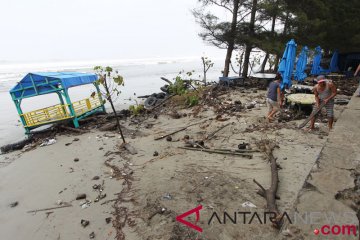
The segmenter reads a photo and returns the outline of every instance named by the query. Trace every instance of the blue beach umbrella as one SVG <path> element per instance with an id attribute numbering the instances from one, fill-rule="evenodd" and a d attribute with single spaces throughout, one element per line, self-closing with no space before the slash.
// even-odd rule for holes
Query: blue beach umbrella
<path id="1" fill-rule="evenodd" d="M 296 70 L 294 75 L 294 79 L 300 82 L 301 82 L 307 77 L 307 73 L 306 75 L 305 70 L 307 62 L 308 47 L 306 46 L 305 45 L 302 49 L 301 53 L 299 55 L 298 60 L 296 66 Z"/>
<path id="2" fill-rule="evenodd" d="M 311 70 L 311 74 L 314 75 L 327 74 L 331 72 L 331 70 L 329 69 L 323 69 L 320 64 L 321 62 L 322 54 L 322 50 L 320 46 L 319 46 L 315 48 L 315 53 L 313 61 L 312 69 Z"/>
<path id="3" fill-rule="evenodd" d="M 318 45 L 315 49 L 315 54 L 313 60 L 312 68 L 310 73 L 313 75 L 319 75 L 320 73 L 320 64 L 322 56 L 321 47 L 319 46 Z"/>
<path id="4" fill-rule="evenodd" d="M 330 71 L 333 72 L 337 72 L 339 71 L 338 66 L 338 52 L 339 51 L 335 50 L 331 59 L 330 66 Z"/>
<path id="5" fill-rule="evenodd" d="M 283 56 L 279 65 L 278 71 L 281 75 L 282 76 L 282 80 L 281 89 L 283 89 L 287 87 L 291 87 L 291 78 L 293 71 L 295 59 L 297 45 L 293 39 L 291 39 L 286 45 L 285 50 Z"/>

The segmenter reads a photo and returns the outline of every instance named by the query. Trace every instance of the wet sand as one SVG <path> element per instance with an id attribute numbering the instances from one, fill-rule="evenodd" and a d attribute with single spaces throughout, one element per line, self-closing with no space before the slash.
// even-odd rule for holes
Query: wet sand
<path id="1" fill-rule="evenodd" d="M 234 91 L 220 97 L 224 103 L 239 100 L 244 103 L 256 100 L 259 104 L 255 108 L 222 116 L 229 119 L 224 122 L 215 120 L 216 115 L 211 107 L 205 106 L 196 117 L 190 116 L 196 108 L 179 110 L 179 113 L 187 113 L 186 117 L 174 119 L 164 112 L 156 119 L 151 117 L 141 123 L 133 117 L 122 123 L 126 129 L 125 136 L 138 153 L 133 155 L 119 148 L 121 141 L 116 133 L 95 130 L 79 136 L 67 135 L 57 136 L 55 144 L 24 152 L 15 152 L 0 156 L 0 174 L 2 178 L 0 185 L 0 229 L 5 239 L 88 239 L 90 233 L 94 232 L 97 239 L 185 239 L 186 237 L 204 239 L 280 239 L 284 237 L 269 225 L 251 224 L 220 224 L 216 222 L 208 225 L 207 220 L 213 211 L 263 211 L 266 201 L 255 192 L 259 189 L 253 182 L 254 178 L 266 188 L 270 183 L 270 168 L 267 160 L 262 152 L 255 152 L 252 159 L 241 157 L 183 150 L 178 148 L 184 146 L 183 137 L 188 134 L 191 139 L 198 140 L 227 123 L 234 122 L 217 133 L 215 137 L 204 144 L 211 148 L 221 148 L 236 149 L 239 143 L 246 142 L 255 150 L 258 140 L 267 139 L 276 141 L 280 147 L 273 152 L 282 168 L 279 172 L 280 180 L 278 194 L 280 198 L 277 203 L 281 211 L 292 210 L 298 195 L 327 138 L 326 123 L 319 123 L 321 129 L 312 134 L 295 128 L 302 120 L 283 123 L 267 123 L 265 119 L 267 108 L 264 104 L 265 91 L 244 90 L 244 92 Z M 205 230 L 200 234 L 175 221 L 176 216 L 199 205 L 203 206 L 199 225 Z M 172 141 L 160 140 L 155 142 L 154 138 L 196 122 L 202 122 L 172 136 Z M 93 189 L 93 184 L 103 184 L 106 197 L 98 202 L 94 202 L 99 193 Z M 89 207 L 82 209 L 79 203 L 85 200 L 74 200 L 79 193 L 85 193 L 91 202 Z M 34 213 L 27 213 L 27 211 L 46 208 L 58 207 L 59 200 L 73 206 Z M 248 200 L 257 208 L 244 208 L 240 205 Z M 85 228 L 80 225 L 81 219 L 89 220 L 90 224 Z M 336 117 L 340 114 L 343 107 L 336 106 Z M 108 224 L 104 220 L 108 217 L 112 217 L 112 223 Z M 16 207 L 9 207 L 12 202 L 19 202 Z M 92 180 L 94 176 L 100 176 L 99 180 Z M 154 156 L 156 150 L 160 155 Z M 159 214 L 159 209 L 165 210 Z M 78 163 L 73 160 L 79 158 Z"/>

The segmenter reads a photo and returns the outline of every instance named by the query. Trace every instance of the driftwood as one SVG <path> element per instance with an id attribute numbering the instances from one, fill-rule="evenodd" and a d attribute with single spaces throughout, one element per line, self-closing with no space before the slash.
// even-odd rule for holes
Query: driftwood
<path id="1" fill-rule="evenodd" d="M 302 124 L 300 124 L 298 128 L 300 129 L 304 127 L 308 122 L 318 114 L 325 105 L 325 101 L 324 103 L 323 101 L 316 111 L 311 114 Z"/>
<path id="2" fill-rule="evenodd" d="M 167 137 L 177 133 L 183 131 L 192 126 L 197 125 L 206 121 L 207 119 L 203 121 L 197 123 L 191 124 L 185 127 L 180 129 L 168 134 L 160 136 L 160 137 L 153 139 L 155 140 L 159 140 Z"/>
<path id="3" fill-rule="evenodd" d="M 30 136 L 29 137 L 23 140 L 12 144 L 8 144 L 1 147 L 0 149 L 2 153 L 8 153 L 12 151 L 19 150 L 20 150 L 26 145 L 32 142 L 34 137 Z"/>
<path id="4" fill-rule="evenodd" d="M 29 211 L 26 213 L 34 213 L 42 211 L 45 211 L 57 209 L 69 207 L 73 207 L 72 206 L 71 204 L 68 204 L 60 206 L 50 208 L 38 209 Z"/>
<path id="5" fill-rule="evenodd" d="M 60 125 L 62 126 L 58 126 L 62 129 L 67 130 L 78 133 L 87 133 L 88 131 L 77 128 L 67 127 L 69 126 Z"/>
<path id="6" fill-rule="evenodd" d="M 235 123 L 233 122 L 226 124 L 222 126 L 213 132 L 206 136 L 205 140 L 209 140 L 213 138 L 214 136 L 215 138 L 215 134 L 219 132 L 221 130 L 229 125 Z"/>
<path id="7" fill-rule="evenodd" d="M 177 148 L 188 150 L 198 151 L 212 153 L 228 155 L 242 156 L 243 157 L 252 158 L 253 155 L 248 153 L 241 153 L 229 151 L 222 151 L 209 149 L 199 148 L 183 147 L 179 147 Z"/>
<path id="8" fill-rule="evenodd" d="M 117 123 L 115 122 L 111 122 L 106 124 L 105 124 L 98 129 L 101 131 L 112 131 L 116 129 L 117 127 Z"/>
<path id="9" fill-rule="evenodd" d="M 270 163 L 271 171 L 271 184 L 269 189 L 265 189 L 261 184 L 254 179 L 253 180 L 255 184 L 259 186 L 260 189 L 258 194 L 265 197 L 267 204 L 267 211 L 272 212 L 274 212 L 276 215 L 275 219 L 272 221 L 275 227 L 279 229 L 281 228 L 282 222 L 282 217 L 278 210 L 276 203 L 276 196 L 278 188 L 278 184 L 279 180 L 278 175 L 278 167 L 276 162 L 276 158 L 273 155 L 273 151 L 277 146 L 275 143 L 268 140 L 263 140 L 258 143 L 258 147 L 263 150 L 263 151 L 266 155 Z"/>
<path id="10" fill-rule="evenodd" d="M 170 84 L 173 84 L 171 81 L 164 77 L 161 77 L 161 79 Z"/>
<path id="11" fill-rule="evenodd" d="M 170 99 L 177 94 L 173 94 L 169 96 L 162 101 L 158 104 L 153 107 L 154 108 L 148 109 L 152 111 L 153 110 L 161 106 Z"/>

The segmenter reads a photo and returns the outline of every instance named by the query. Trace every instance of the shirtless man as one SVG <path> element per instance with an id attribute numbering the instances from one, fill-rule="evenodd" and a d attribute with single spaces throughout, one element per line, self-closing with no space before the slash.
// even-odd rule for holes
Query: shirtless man
<path id="1" fill-rule="evenodd" d="M 325 106 L 328 119 L 328 124 L 329 130 L 331 130 L 333 125 L 334 115 L 334 97 L 336 96 L 337 92 L 335 85 L 331 82 L 325 79 L 326 78 L 322 75 L 321 75 L 317 77 L 317 85 L 314 86 L 313 91 L 315 95 L 316 104 L 313 107 L 313 112 L 317 110 L 321 103 L 325 102 Z M 313 130 L 316 118 L 316 116 L 315 116 L 311 119 L 310 130 Z"/>

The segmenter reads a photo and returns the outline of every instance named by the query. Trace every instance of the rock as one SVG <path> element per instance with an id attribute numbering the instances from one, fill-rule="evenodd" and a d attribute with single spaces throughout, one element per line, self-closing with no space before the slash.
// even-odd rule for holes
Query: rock
<path id="1" fill-rule="evenodd" d="M 99 180 L 101 178 L 99 176 L 95 176 L 91 179 L 94 180 Z"/>
<path id="2" fill-rule="evenodd" d="M 166 141 L 172 142 L 170 141 L 172 141 L 172 137 L 171 136 L 167 136 L 169 137 L 166 137 Z"/>
<path id="3" fill-rule="evenodd" d="M 103 147 L 100 147 L 99 150 L 103 150 Z"/>
<path id="4" fill-rule="evenodd" d="M 79 160 L 79 158 L 74 158 L 74 162 L 78 162 Z"/>
<path id="5" fill-rule="evenodd" d="M 87 220 L 82 219 L 81 222 L 81 224 L 84 228 L 89 225 L 90 222 Z"/>
<path id="6" fill-rule="evenodd" d="M 101 185 L 99 184 L 95 184 L 94 186 L 93 184 L 93 189 L 100 189 L 101 187 Z"/>
<path id="7" fill-rule="evenodd" d="M 79 194 L 76 196 L 76 200 L 79 200 L 86 199 L 86 194 L 82 193 L 84 194 Z"/>
<path id="8" fill-rule="evenodd" d="M 105 221 L 108 225 L 111 221 L 113 219 L 110 217 L 106 218 L 105 217 Z"/>
<path id="9" fill-rule="evenodd" d="M 74 138 L 73 141 L 79 141 L 81 139 L 77 138 Z"/>
<path id="10" fill-rule="evenodd" d="M 95 237 L 95 233 L 93 232 L 89 234 L 89 238 L 92 239 L 96 238 Z"/>
<path id="11" fill-rule="evenodd" d="M 158 156 L 159 154 L 156 150 L 153 154 L 153 156 Z"/>
<path id="12" fill-rule="evenodd" d="M 12 208 L 16 207 L 18 204 L 18 202 L 16 201 L 9 204 L 11 205 L 8 205 Z"/>

